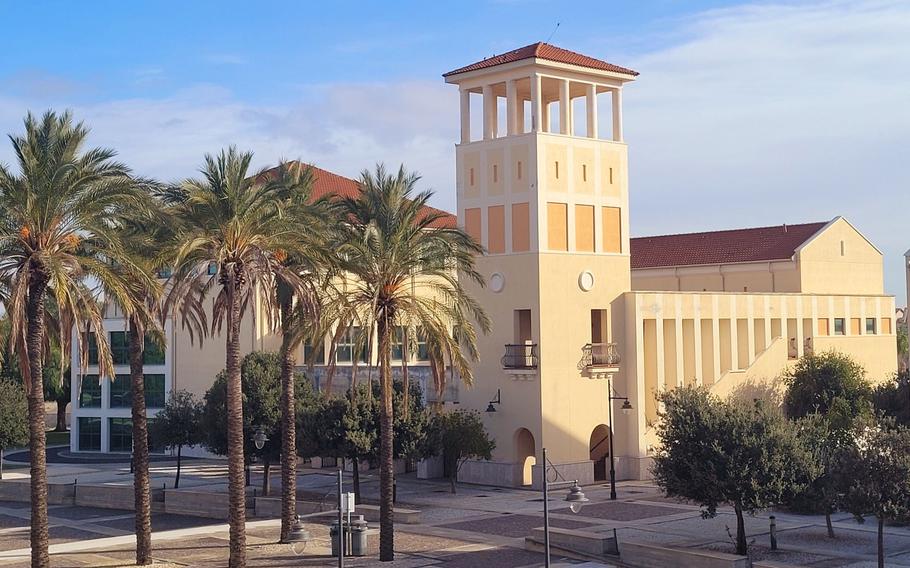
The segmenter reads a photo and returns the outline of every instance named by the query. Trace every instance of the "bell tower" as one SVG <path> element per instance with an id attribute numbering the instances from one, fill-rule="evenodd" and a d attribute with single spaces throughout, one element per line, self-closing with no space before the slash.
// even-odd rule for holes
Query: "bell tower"
<path id="1" fill-rule="evenodd" d="M 476 263 L 488 286 L 471 290 L 493 320 L 492 334 L 478 338 L 481 358 L 475 370 L 476 386 L 462 393 L 462 405 L 479 410 L 496 409 L 485 414 L 486 425 L 498 442 L 493 461 L 467 465 L 464 477 L 473 481 L 515 486 L 539 483 L 540 467 L 535 465 L 543 446 L 567 478 L 593 482 L 602 440 L 607 417 L 607 380 L 622 384 L 621 346 L 613 341 L 624 335 L 623 293 L 630 291 L 627 148 L 622 137 L 622 88 L 639 74 L 634 71 L 541 42 L 461 67 L 444 75 L 446 82 L 459 86 L 461 138 L 456 147 L 457 214 L 460 223 L 487 251 Z M 628 444 L 615 439 L 618 456 Z M 499 404 L 489 404 L 499 394 Z"/>

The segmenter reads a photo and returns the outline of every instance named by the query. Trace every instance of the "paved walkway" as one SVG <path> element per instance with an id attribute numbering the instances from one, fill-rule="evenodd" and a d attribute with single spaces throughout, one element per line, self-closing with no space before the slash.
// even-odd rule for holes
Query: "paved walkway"
<path id="1" fill-rule="evenodd" d="M 524 550 L 524 537 L 542 524 L 542 496 L 534 491 L 460 485 L 456 496 L 449 493 L 447 483 L 419 481 L 411 474 L 398 476 L 398 505 L 421 510 L 421 525 L 396 525 L 398 560 L 389 567 L 430 567 L 444 564 L 451 567 L 518 568 L 543 565 L 541 554 Z M 715 519 L 702 519 L 698 507 L 665 499 L 654 486 L 645 482 L 626 482 L 619 485 L 619 501 L 610 502 L 608 486 L 600 484 L 583 488 L 591 502 L 574 515 L 562 501 L 564 492 L 552 492 L 551 523 L 553 527 L 576 528 L 618 536 L 620 544 L 633 541 L 732 552 L 735 521 L 732 511 L 721 509 Z M 819 568 L 875 566 L 875 523 L 857 524 L 847 513 L 835 516 L 836 540 L 827 539 L 823 517 L 777 513 L 779 551 L 770 551 L 768 513 L 745 519 L 751 557 Z M 55 566 L 125 566 L 133 553 L 132 514 L 102 509 L 51 507 L 51 532 Z M 176 566 L 224 566 L 227 553 L 227 526 L 205 519 L 156 514 L 153 520 L 155 557 Z M 277 544 L 277 520 L 249 522 L 250 566 L 335 566 L 335 561 L 328 556 L 328 528 L 332 515 L 307 517 L 308 528 L 317 539 L 304 550 Z M 28 541 L 28 504 L 0 503 L 0 566 L 26 566 Z M 131 477 L 123 465 L 104 464 L 96 466 L 52 465 L 51 478 L 71 482 L 73 476 L 96 483 L 131 484 Z M 213 491 L 225 491 L 223 463 L 199 460 L 186 466 L 180 486 Z M 910 528 L 888 526 L 885 544 L 889 566 L 910 566 Z M 302 495 L 330 498 L 335 491 L 335 472 L 304 469 L 298 481 Z M 362 494 L 367 502 L 377 499 L 378 476 L 362 474 Z M 156 464 L 153 468 L 153 486 L 172 480 L 173 464 Z M 368 558 L 351 561 L 350 567 L 375 564 L 375 547 Z M 273 492 L 279 494 L 278 475 L 273 478 Z M 580 564 L 577 560 L 559 559 L 563 565 Z M 254 474 L 254 485 L 261 480 Z"/>

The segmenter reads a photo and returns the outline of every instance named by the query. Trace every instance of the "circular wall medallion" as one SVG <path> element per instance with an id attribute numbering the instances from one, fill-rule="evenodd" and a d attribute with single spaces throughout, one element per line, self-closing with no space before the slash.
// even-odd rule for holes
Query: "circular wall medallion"
<path id="1" fill-rule="evenodd" d="M 595 279 L 593 274 L 589 271 L 584 271 L 579 274 L 578 280 L 578 284 L 581 290 L 586 292 L 592 290 L 595 283 Z"/>
<path id="2" fill-rule="evenodd" d="M 504 276 L 500 273 L 496 272 L 491 275 L 489 282 L 490 289 L 494 292 L 497 293 L 501 292 L 504 288 Z"/>

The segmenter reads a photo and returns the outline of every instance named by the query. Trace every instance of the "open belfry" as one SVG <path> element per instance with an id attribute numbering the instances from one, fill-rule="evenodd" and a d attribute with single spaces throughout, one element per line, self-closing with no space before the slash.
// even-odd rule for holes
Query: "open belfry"
<path id="1" fill-rule="evenodd" d="M 474 388 L 460 390 L 461 407 L 487 411 L 484 422 L 498 443 L 492 461 L 468 462 L 459 476 L 465 481 L 510 486 L 540 484 L 542 447 L 564 478 L 588 483 L 606 479 L 612 421 L 617 479 L 648 478 L 659 410 L 656 394 L 679 385 L 703 384 L 722 396 L 750 396 L 773 385 L 788 365 L 807 352 L 836 349 L 857 358 L 873 381 L 885 380 L 896 369 L 894 298 L 883 294 L 882 253 L 843 218 L 817 223 L 630 239 L 628 149 L 623 137 L 623 89 L 639 75 L 636 71 L 544 43 L 536 43 L 450 71 L 443 78 L 460 89 L 461 138 L 455 149 L 458 222 L 487 250 L 476 262 L 488 285 L 471 289 L 494 323 L 491 334 L 481 337 Z"/>

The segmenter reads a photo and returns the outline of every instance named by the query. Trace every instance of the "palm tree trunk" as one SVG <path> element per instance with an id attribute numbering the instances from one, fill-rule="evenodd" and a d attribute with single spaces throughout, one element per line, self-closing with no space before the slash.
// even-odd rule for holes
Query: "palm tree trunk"
<path id="1" fill-rule="evenodd" d="M 144 387 L 143 363 L 144 351 L 144 334 L 140 333 L 140 327 L 132 316 L 129 322 L 129 352 L 132 403 L 131 407 L 134 475 L 135 530 L 136 534 L 136 565 L 151 565 L 151 507 L 148 433 Z"/>
<path id="2" fill-rule="evenodd" d="M 292 347 L 289 343 L 288 335 L 286 334 L 282 345 L 281 380 L 282 391 L 281 396 L 282 443 L 281 450 L 281 488 L 282 496 L 281 529 L 280 533 L 282 542 L 286 542 L 293 525 L 296 512 L 296 480 L 297 472 L 295 395 L 294 374 L 295 363 Z"/>
<path id="3" fill-rule="evenodd" d="M 381 400 L 380 405 L 380 452 L 379 456 L 380 478 L 380 561 L 393 561 L 394 557 L 393 468 L 393 431 L 392 427 L 393 411 L 392 401 L 393 397 L 393 388 L 390 364 L 390 338 L 391 330 L 386 313 L 378 319 Z"/>
<path id="4" fill-rule="evenodd" d="M 45 335 L 45 309 L 44 305 L 47 285 L 47 278 L 38 267 L 32 274 L 32 280 L 29 285 L 27 305 L 27 328 L 26 345 L 29 367 L 29 381 L 27 386 L 30 462 L 31 525 L 30 529 L 31 561 L 32 568 L 46 568 L 50 566 L 48 546 L 49 536 L 48 532 L 46 452 L 45 415 L 42 375 L 43 365 L 43 351 Z"/>
<path id="5" fill-rule="evenodd" d="M 246 564 L 245 547 L 245 489 L 242 393 L 241 383 L 239 345 L 240 309 L 235 271 L 230 269 L 229 281 L 225 285 L 228 303 L 226 350 L 227 394 L 228 475 L 230 543 L 229 568 L 244 568 Z"/>
<path id="6" fill-rule="evenodd" d="M 56 400 L 57 408 L 57 414 L 56 421 L 55 432 L 67 432 L 66 417 L 66 410 L 70 400 Z"/>

